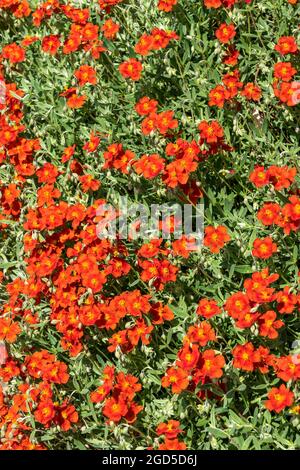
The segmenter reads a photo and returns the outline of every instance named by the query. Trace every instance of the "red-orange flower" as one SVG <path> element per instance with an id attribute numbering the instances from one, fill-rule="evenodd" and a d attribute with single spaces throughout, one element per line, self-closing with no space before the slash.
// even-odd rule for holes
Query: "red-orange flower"
<path id="1" fill-rule="evenodd" d="M 197 314 L 205 317 L 206 318 L 210 318 L 220 313 L 221 313 L 221 309 L 218 306 L 215 300 L 211 299 L 207 299 L 203 298 L 205 299 L 201 299 L 198 305 L 196 312 Z"/>
<path id="2" fill-rule="evenodd" d="M 176 5 L 178 0 L 158 0 L 158 9 L 163 11 L 168 12 L 172 11 L 173 7 Z"/>
<path id="3" fill-rule="evenodd" d="M 144 155 L 137 161 L 133 165 L 134 169 L 138 174 L 142 174 L 145 178 L 150 179 L 154 178 L 163 171 L 165 163 L 164 159 L 157 154 L 153 154 L 149 155 Z"/>
<path id="4" fill-rule="evenodd" d="M 158 449 L 161 450 L 186 450 L 186 444 L 183 442 L 178 441 L 178 439 L 167 439 L 167 437 L 163 443 L 159 445 Z"/>
<path id="5" fill-rule="evenodd" d="M 92 67 L 88 65 L 81 65 L 78 70 L 76 70 L 74 74 L 78 81 L 80 86 L 82 86 L 88 83 L 95 85 L 97 83 L 96 70 Z"/>
<path id="6" fill-rule="evenodd" d="M 206 122 L 208 121 L 202 121 L 198 126 L 198 128 L 200 132 L 200 137 L 203 139 L 208 143 L 215 143 L 222 139 L 224 135 L 224 133 L 223 129 L 220 124 L 216 121 Z"/>
<path id="7" fill-rule="evenodd" d="M 225 365 L 225 360 L 222 354 L 217 354 L 213 349 L 208 349 L 202 354 L 199 366 L 199 375 L 204 378 L 208 378 L 213 379 L 220 378 L 223 374 L 223 370 L 222 370 Z"/>
<path id="8" fill-rule="evenodd" d="M 277 252 L 277 247 L 276 243 L 274 243 L 271 237 L 266 237 L 262 239 L 256 238 L 253 243 L 252 255 L 259 258 L 263 259 L 267 259 L 271 257 L 273 254 Z"/>
<path id="9" fill-rule="evenodd" d="M 53 402 L 50 400 L 46 401 L 41 401 L 38 406 L 36 411 L 34 413 L 35 419 L 46 427 L 48 427 L 55 416 L 55 408 Z"/>
<path id="10" fill-rule="evenodd" d="M 205 227 L 204 246 L 208 247 L 212 253 L 218 253 L 231 238 L 229 235 L 225 226 L 220 225 L 215 228 L 216 227 L 211 226 Z"/>
<path id="11" fill-rule="evenodd" d="M 105 38 L 110 39 L 114 39 L 116 36 L 120 28 L 120 25 L 116 23 L 110 18 L 109 19 L 105 21 L 101 28 L 101 31 L 103 31 Z"/>
<path id="12" fill-rule="evenodd" d="M 215 34 L 218 40 L 223 43 L 225 44 L 230 42 L 231 39 L 236 36 L 236 31 L 234 26 L 231 22 L 231 24 L 222 23 L 218 29 L 217 29 Z"/>
<path id="13" fill-rule="evenodd" d="M 249 177 L 249 180 L 257 187 L 262 187 L 269 183 L 269 178 L 268 174 L 263 166 L 257 166 L 252 172 Z"/>
<path id="14" fill-rule="evenodd" d="M 215 332 L 211 325 L 206 321 L 202 322 L 189 327 L 187 334 L 184 340 L 188 340 L 191 343 L 196 343 L 203 347 L 204 346 L 210 341 L 215 341 L 216 337 Z"/>
<path id="15" fill-rule="evenodd" d="M 21 328 L 17 322 L 13 322 L 10 318 L 6 317 L 2 317 L 1 319 L 0 317 L 0 340 L 5 340 L 10 343 L 12 343 L 16 341 L 17 337 L 21 332 Z"/>
<path id="16" fill-rule="evenodd" d="M 24 49 L 15 43 L 11 43 L 11 44 L 4 46 L 2 50 L 2 54 L 3 58 L 8 59 L 10 63 L 14 64 L 16 63 L 23 62 L 25 59 L 25 54 L 26 54 Z"/>
<path id="17" fill-rule="evenodd" d="M 156 113 L 157 109 L 158 102 L 157 101 L 146 96 L 145 96 L 141 98 L 140 99 L 135 106 L 135 110 L 139 115 L 144 116 L 148 115 L 152 113 Z"/>
<path id="18" fill-rule="evenodd" d="M 59 35 L 50 35 L 45 37 L 44 37 L 42 41 L 42 50 L 51 54 L 51 55 L 55 55 L 61 45 Z"/>
<path id="19" fill-rule="evenodd" d="M 161 423 L 157 426 L 156 431 L 156 432 L 158 436 L 163 435 L 168 439 L 172 439 L 177 438 L 178 434 L 182 433 L 182 431 L 180 428 L 180 422 L 175 420 L 170 420 L 166 423 Z"/>
<path id="20" fill-rule="evenodd" d="M 293 76 L 297 73 L 297 71 L 292 65 L 290 62 L 279 62 L 274 65 L 274 76 L 279 79 L 287 82 L 291 80 Z"/>
<path id="21" fill-rule="evenodd" d="M 245 97 L 250 100 L 252 99 L 254 101 L 259 101 L 261 97 L 261 88 L 253 83 L 247 83 L 244 87 L 242 91 L 241 90 L 241 95 Z"/>
<path id="22" fill-rule="evenodd" d="M 167 387 L 171 386 L 172 388 L 172 392 L 175 393 L 180 393 L 188 387 L 189 381 L 187 372 L 183 369 L 179 367 L 171 367 L 166 371 L 166 375 L 162 379 L 162 385 L 163 387 Z"/>
<path id="23" fill-rule="evenodd" d="M 125 400 L 121 399 L 120 398 L 120 402 L 113 397 L 106 399 L 105 404 L 103 410 L 103 414 L 110 420 L 114 422 L 118 422 L 125 416 L 128 411 Z"/>
<path id="24" fill-rule="evenodd" d="M 280 37 L 276 45 L 275 46 L 275 50 L 279 52 L 282 55 L 284 55 L 297 52 L 298 48 L 294 37 L 290 36 L 282 36 L 284 37 Z"/>
<path id="25" fill-rule="evenodd" d="M 216 9 L 220 7 L 222 4 L 222 0 L 204 0 L 204 5 L 208 8 L 212 8 Z"/>
<path id="26" fill-rule="evenodd" d="M 265 407 L 269 410 L 278 413 L 282 411 L 285 408 L 292 405 L 294 401 L 294 393 L 287 388 L 284 384 L 281 384 L 279 388 L 273 387 L 268 393 L 268 399 L 265 403 Z"/>
<path id="27" fill-rule="evenodd" d="M 87 98 L 85 95 L 81 95 L 81 96 L 76 93 L 74 93 L 67 101 L 67 106 L 72 109 L 77 109 L 81 108 L 84 104 Z"/>
<path id="28" fill-rule="evenodd" d="M 259 333 L 261 336 L 265 336 L 271 339 L 275 339 L 279 336 L 277 330 L 281 328 L 284 324 L 284 322 L 280 320 L 277 319 L 277 315 L 275 314 L 277 313 L 272 310 L 270 310 L 260 316 L 258 321 L 259 325 Z"/>
<path id="29" fill-rule="evenodd" d="M 216 87 L 209 92 L 209 106 L 216 106 L 220 108 L 223 108 L 225 101 L 229 99 L 230 95 L 229 91 L 225 87 L 221 85 L 217 85 Z"/>
<path id="30" fill-rule="evenodd" d="M 255 349 L 252 343 L 250 342 L 241 345 L 236 345 L 232 352 L 234 358 L 233 363 L 233 367 L 247 371 L 253 371 L 255 367 L 255 362 L 257 362 L 257 357 Z"/>
<path id="31" fill-rule="evenodd" d="M 140 79 L 143 67 L 141 62 L 133 58 L 130 58 L 130 59 L 124 62 L 119 66 L 119 70 L 121 74 L 124 78 L 129 78 L 135 81 L 137 81 Z"/>
<path id="32" fill-rule="evenodd" d="M 257 215 L 258 220 L 260 220 L 264 225 L 268 226 L 274 224 L 278 222 L 281 209 L 278 203 L 265 203 L 264 205 L 259 211 Z"/>

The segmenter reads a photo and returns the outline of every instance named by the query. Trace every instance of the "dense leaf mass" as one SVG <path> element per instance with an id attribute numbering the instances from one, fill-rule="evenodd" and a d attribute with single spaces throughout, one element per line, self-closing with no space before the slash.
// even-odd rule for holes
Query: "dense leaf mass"
<path id="1" fill-rule="evenodd" d="M 299 231 L 300 227 L 299 146 L 299 0 L 46 0 L 0 0 L 0 449 L 291 449 L 300 448 L 300 337 L 299 326 L 300 296 Z M 139 221 L 131 220 L 127 238 L 99 237 L 99 225 L 115 216 L 104 208 L 116 206 L 121 196 L 131 204 L 204 205 L 204 237 L 201 249 L 195 250 L 195 239 L 189 235 L 175 238 L 178 219 L 172 214 L 161 223 L 158 237 L 139 238 Z M 163 235 L 167 226 L 172 235 L 167 240 Z"/>

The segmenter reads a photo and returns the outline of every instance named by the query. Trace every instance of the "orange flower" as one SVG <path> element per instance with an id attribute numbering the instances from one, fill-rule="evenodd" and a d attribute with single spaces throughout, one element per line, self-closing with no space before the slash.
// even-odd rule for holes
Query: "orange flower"
<path id="1" fill-rule="evenodd" d="M 157 129 L 157 115 L 155 112 L 151 112 L 142 122 L 141 126 L 142 132 L 145 135 L 149 135 L 149 134 Z"/>
<path id="2" fill-rule="evenodd" d="M 278 413 L 282 411 L 285 408 L 292 405 L 294 401 L 294 393 L 287 388 L 284 384 L 281 384 L 279 388 L 273 387 L 268 393 L 268 399 L 265 403 L 265 407 L 269 410 Z"/>
<path id="3" fill-rule="evenodd" d="M 225 44 L 230 42 L 231 39 L 236 36 L 236 31 L 234 26 L 235 25 L 231 24 L 222 23 L 218 29 L 216 30 L 215 34 L 217 38 L 220 42 Z"/>
<path id="4" fill-rule="evenodd" d="M 155 238 L 151 240 L 149 241 L 151 242 L 143 244 L 141 247 L 137 252 L 138 256 L 142 256 L 144 258 L 152 258 L 158 254 L 160 250 L 160 246 L 162 243 L 162 238 Z"/>
<path id="5" fill-rule="evenodd" d="M 140 38 L 138 42 L 135 46 L 134 50 L 136 53 L 141 55 L 144 56 L 148 55 L 151 49 L 152 49 L 153 41 L 153 37 L 146 34 L 143 34 Z"/>
<path id="6" fill-rule="evenodd" d="M 290 53 L 294 53 L 298 51 L 298 48 L 294 37 L 290 36 L 284 36 L 280 38 L 275 46 L 275 50 L 279 52 L 281 55 L 285 55 Z"/>
<path id="7" fill-rule="evenodd" d="M 206 121 L 202 121 L 198 126 L 198 128 L 200 132 L 200 137 L 208 143 L 215 143 L 222 139 L 224 135 L 224 133 L 223 129 L 217 121 L 212 121 L 209 123 Z"/>
<path id="8" fill-rule="evenodd" d="M 152 323 L 155 325 L 159 324 L 163 324 L 165 320 L 169 321 L 174 319 L 174 314 L 170 308 L 166 305 L 164 307 L 161 302 L 157 302 L 151 306 L 151 310 L 150 312 L 152 316 Z"/>
<path id="9" fill-rule="evenodd" d="M 116 36 L 120 28 L 120 25 L 116 23 L 110 18 L 109 19 L 105 21 L 101 28 L 102 33 L 103 32 L 106 39 L 114 39 Z"/>
<path id="10" fill-rule="evenodd" d="M 205 299 L 201 299 L 198 305 L 196 312 L 199 315 L 203 316 L 208 319 L 216 315 L 221 313 L 221 309 L 218 306 L 215 300 Z"/>
<path id="11" fill-rule="evenodd" d="M 234 48 L 233 46 L 229 46 L 227 50 L 226 54 L 221 61 L 227 65 L 231 65 L 233 66 L 237 64 L 239 55 L 240 55 L 239 51 Z"/>
<path id="12" fill-rule="evenodd" d="M 156 431 L 156 432 L 158 436 L 163 435 L 167 438 L 169 439 L 173 439 L 177 438 L 178 434 L 182 433 L 182 431 L 180 428 L 180 422 L 175 420 L 170 420 L 166 423 L 161 423 L 157 426 Z"/>
<path id="13" fill-rule="evenodd" d="M 296 106 L 300 101 L 300 86 L 299 81 L 288 82 L 284 82 L 278 83 L 278 79 L 275 79 L 273 86 L 273 88 L 275 96 L 288 106 Z"/>
<path id="14" fill-rule="evenodd" d="M 88 83 L 95 85 L 97 83 L 96 70 L 92 67 L 88 65 L 81 65 L 78 70 L 76 70 L 74 74 L 78 81 L 79 81 L 79 85 L 82 86 Z"/>
<path id="15" fill-rule="evenodd" d="M 121 330 L 114 334 L 109 339 L 109 346 L 107 347 L 108 351 L 113 352 L 117 350 L 117 348 L 120 348 L 122 352 L 129 351 L 133 349 L 133 346 L 129 343 L 127 335 L 127 330 Z"/>
<path id="16" fill-rule="evenodd" d="M 187 340 L 192 343 L 196 343 L 203 347 L 204 346 L 210 341 L 215 341 L 216 337 L 214 329 L 211 327 L 210 323 L 204 321 L 199 324 L 194 325 L 189 327 L 185 340 Z"/>
<path id="17" fill-rule="evenodd" d="M 216 9 L 220 7 L 222 4 L 222 0 L 204 0 L 204 5 L 208 8 L 212 8 Z"/>
<path id="18" fill-rule="evenodd" d="M 142 116 L 144 115 L 148 115 L 157 111 L 157 107 L 158 103 L 157 101 L 146 96 L 144 96 L 139 100 L 135 106 L 135 109 L 138 114 Z"/>
<path id="19" fill-rule="evenodd" d="M 222 81 L 229 93 L 229 98 L 234 98 L 238 93 L 239 89 L 243 87 L 243 83 L 240 80 L 240 78 L 239 71 L 236 69 L 228 73 L 223 76 Z"/>
<path id="20" fill-rule="evenodd" d="M 68 382 L 69 378 L 69 374 L 67 372 L 68 369 L 66 364 L 62 362 L 58 361 L 55 362 L 46 366 L 48 367 L 44 366 L 42 371 L 44 379 L 54 383 L 60 384 L 64 384 Z"/>
<path id="21" fill-rule="evenodd" d="M 229 297 L 226 301 L 225 305 L 225 309 L 232 318 L 237 319 L 238 319 L 241 314 L 250 313 L 250 304 L 249 299 L 247 295 L 241 292 L 237 292 Z"/>
<path id="22" fill-rule="evenodd" d="M 297 173 L 297 169 L 294 167 L 290 167 L 286 166 L 280 167 L 273 165 L 272 164 L 267 171 L 267 175 L 269 179 L 271 184 L 273 184 L 274 188 L 278 190 L 280 190 L 284 188 L 288 188 L 293 182 Z"/>
<path id="23" fill-rule="evenodd" d="M 42 377 L 49 382 L 64 384 L 68 382 L 69 378 L 68 369 L 66 364 L 62 362 L 56 360 L 54 355 L 45 350 L 41 350 L 36 352 L 30 356 L 27 356 L 25 360 L 25 365 L 28 372 L 32 377 L 38 378 Z"/>
<path id="24" fill-rule="evenodd" d="M 91 401 L 94 403 L 98 403 L 104 400 L 110 392 L 111 388 L 108 384 L 104 383 L 104 384 L 100 386 L 94 391 L 90 394 Z"/>
<path id="25" fill-rule="evenodd" d="M 257 166 L 250 175 L 249 178 L 250 181 L 257 187 L 262 187 L 268 184 L 269 183 L 269 179 L 268 174 L 263 166 Z"/>
<path id="26" fill-rule="evenodd" d="M 230 94 L 228 90 L 223 86 L 221 85 L 217 85 L 216 87 L 209 92 L 209 106 L 216 106 L 220 108 L 223 108 L 225 101 L 229 99 L 230 98 Z"/>
<path id="27" fill-rule="evenodd" d="M 223 374 L 223 370 L 222 370 L 225 365 L 225 360 L 222 354 L 217 354 L 211 349 L 207 349 L 202 355 L 200 360 L 199 369 L 199 375 L 205 378 L 207 377 L 211 379 L 220 378 Z"/>
<path id="28" fill-rule="evenodd" d="M 55 410 L 53 402 L 50 400 L 46 401 L 41 401 L 38 406 L 36 411 L 34 413 L 35 419 L 46 427 L 48 427 L 55 416 Z"/>
<path id="29" fill-rule="evenodd" d="M 111 7 L 118 4 L 122 2 L 124 0 L 98 0 L 100 8 L 109 11 Z"/>
<path id="30" fill-rule="evenodd" d="M 167 387 L 171 386 L 172 388 L 172 393 L 176 393 L 178 394 L 180 393 L 188 387 L 189 383 L 188 375 L 186 371 L 183 369 L 179 367 L 175 368 L 176 367 L 171 367 L 166 371 L 166 375 L 162 379 L 162 386 L 166 388 Z"/>
<path id="31" fill-rule="evenodd" d="M 242 345 L 238 345 L 232 350 L 233 358 L 234 358 L 233 363 L 233 368 L 241 369 L 247 371 L 253 371 L 255 367 L 255 362 L 257 362 L 257 357 L 254 346 L 251 342 Z"/>
<path id="32" fill-rule="evenodd" d="M 63 152 L 61 159 L 62 163 L 64 163 L 70 160 L 74 154 L 75 153 L 76 145 L 71 146 L 67 147 L 66 147 Z"/>
<path id="33" fill-rule="evenodd" d="M 81 108 L 84 104 L 87 98 L 85 95 L 81 95 L 80 97 L 77 93 L 74 93 L 67 101 L 67 106 L 72 109 L 77 109 Z"/>
<path id="34" fill-rule="evenodd" d="M 290 203 L 286 204 L 283 209 L 283 214 L 288 216 L 291 220 L 296 221 L 294 222 L 300 221 L 300 199 L 295 195 L 289 197 L 289 199 Z"/>
<path id="35" fill-rule="evenodd" d="M 79 418 L 78 414 L 74 406 L 65 402 L 63 404 L 58 407 L 57 407 L 56 411 L 55 422 L 60 426 L 63 431 L 67 431 L 70 430 L 71 426 L 73 423 L 77 423 Z"/>
<path id="36" fill-rule="evenodd" d="M 141 274 L 141 279 L 146 282 L 152 280 L 154 281 L 153 285 L 160 290 L 162 290 L 165 284 L 169 282 L 176 282 L 176 276 L 179 268 L 173 265 L 166 259 L 161 261 L 156 259 L 153 260 L 140 261 L 140 265 L 143 270 Z"/>
<path id="37" fill-rule="evenodd" d="M 263 259 L 267 259 L 271 257 L 273 254 L 277 252 L 277 247 L 276 243 L 274 243 L 271 237 L 266 237 L 262 239 L 258 238 L 254 240 L 253 245 L 252 255 L 259 258 Z"/>
<path id="38" fill-rule="evenodd" d="M 281 320 L 277 320 L 277 317 L 275 312 L 271 310 L 269 310 L 264 314 L 259 317 L 259 333 L 260 335 L 265 337 L 265 336 L 271 339 L 275 339 L 279 336 L 277 330 L 281 328 L 285 324 Z"/>
<path id="39" fill-rule="evenodd" d="M 290 355 L 281 357 L 276 359 L 275 366 L 276 375 L 281 379 L 287 382 L 292 381 L 298 381 L 300 378 L 300 354 L 296 354 L 292 356 Z"/>
<path id="40" fill-rule="evenodd" d="M 241 92 L 241 95 L 245 97 L 249 100 L 251 99 L 254 101 L 259 101 L 261 97 L 261 89 L 253 83 L 247 83 L 244 88 Z"/>
<path id="41" fill-rule="evenodd" d="M 128 407 L 126 405 L 125 401 L 122 399 L 119 401 L 112 397 L 107 399 L 106 398 L 105 404 L 103 410 L 103 414 L 112 421 L 117 423 L 118 422 L 126 415 L 128 411 Z"/>
<path id="42" fill-rule="evenodd" d="M 143 68 L 142 63 L 137 60 L 133 58 L 130 58 L 130 59 L 124 62 L 119 66 L 119 70 L 121 74 L 124 78 L 129 78 L 135 81 L 137 81 L 140 79 L 142 70 Z"/>
<path id="43" fill-rule="evenodd" d="M 142 174 L 145 178 L 149 179 L 153 179 L 163 171 L 164 167 L 164 159 L 157 154 L 153 154 L 149 155 L 144 155 L 137 161 L 133 165 L 134 169 L 138 174 Z"/>
<path id="44" fill-rule="evenodd" d="M 18 376 L 20 373 L 20 369 L 15 361 L 11 359 L 7 359 L 5 363 L 1 366 L 0 371 L 0 377 L 4 382 L 8 382 L 14 377 Z"/>
<path id="45" fill-rule="evenodd" d="M 156 119 L 156 126 L 161 134 L 166 134 L 169 129 L 174 129 L 178 127 L 178 121 L 172 117 L 174 116 L 174 111 L 166 111 L 161 113 L 157 114 Z"/>
<path id="46" fill-rule="evenodd" d="M 191 255 L 192 251 L 196 251 L 197 250 L 196 239 L 193 237 L 188 237 L 184 235 L 181 238 L 177 239 L 173 242 L 172 243 L 172 248 L 173 252 L 176 256 L 180 256 L 184 258 L 188 258 Z"/>
<path id="47" fill-rule="evenodd" d="M 209 248 L 212 253 L 218 253 L 231 238 L 227 232 L 227 227 L 221 225 L 216 227 L 211 226 L 205 227 L 204 246 L 210 247 Z"/>
<path id="48" fill-rule="evenodd" d="M 55 55 L 57 52 L 57 51 L 61 45 L 61 43 L 58 35 L 51 35 L 44 37 L 42 41 L 42 50 L 51 54 L 51 55 Z"/>
<path id="49" fill-rule="evenodd" d="M 183 442 L 178 441 L 178 439 L 168 439 L 166 438 L 164 442 L 165 443 L 160 444 L 158 448 L 160 450 L 186 450 L 187 448 L 185 443 Z"/>
<path id="50" fill-rule="evenodd" d="M 99 32 L 99 26 L 92 23 L 88 23 L 80 30 L 82 41 L 96 41 L 97 43 Z M 76 34 L 76 24 L 74 27 L 74 34 Z"/>
<path id="51" fill-rule="evenodd" d="M 10 318 L 4 317 L 5 318 L 0 318 L 0 340 L 4 340 L 10 343 L 12 343 L 16 341 L 17 337 L 21 332 L 22 331 L 19 325 L 19 323 L 15 322 L 13 322 Z"/>
<path id="52" fill-rule="evenodd" d="M 138 320 L 135 327 L 132 328 L 128 330 L 128 338 L 130 342 L 135 347 L 138 343 L 140 339 L 142 343 L 143 344 L 148 345 L 150 342 L 150 336 L 149 336 L 152 331 L 154 327 L 152 325 L 148 326 L 147 325 L 143 320 Z"/>
<path id="53" fill-rule="evenodd" d="M 275 297 L 276 298 L 277 306 L 279 313 L 284 314 L 288 314 L 292 313 L 295 309 L 297 304 L 297 296 L 291 292 L 291 288 L 289 286 L 285 286 L 283 290 L 278 292 L 277 293 Z"/>
<path id="54" fill-rule="evenodd" d="M 25 60 L 25 50 L 21 47 L 15 43 L 11 43 L 10 45 L 4 46 L 2 50 L 2 57 L 9 60 L 11 64 L 22 62 Z"/>
<path id="55" fill-rule="evenodd" d="M 183 347 L 178 353 L 178 358 L 176 362 L 176 365 L 187 371 L 191 371 L 196 365 L 200 356 L 199 350 L 197 345 L 195 344 L 191 345 L 191 347 L 188 343 L 183 346 Z"/>
<path id="56" fill-rule="evenodd" d="M 258 220 L 260 220 L 263 224 L 267 226 L 275 224 L 278 222 L 281 209 L 279 205 L 276 203 L 265 203 L 264 205 L 259 211 L 257 215 Z"/>
<path id="57" fill-rule="evenodd" d="M 59 174 L 59 172 L 56 166 L 50 163 L 45 163 L 41 168 L 36 171 L 36 175 L 38 178 L 39 183 L 43 183 L 54 184 Z"/>
<path id="58" fill-rule="evenodd" d="M 177 4 L 177 0 L 158 0 L 158 9 L 163 11 L 168 12 L 172 11 L 173 7 Z"/>
<path id="59" fill-rule="evenodd" d="M 289 82 L 292 78 L 297 72 L 297 71 L 292 65 L 290 62 L 279 62 L 274 65 L 274 75 L 275 77 L 284 81 Z"/>

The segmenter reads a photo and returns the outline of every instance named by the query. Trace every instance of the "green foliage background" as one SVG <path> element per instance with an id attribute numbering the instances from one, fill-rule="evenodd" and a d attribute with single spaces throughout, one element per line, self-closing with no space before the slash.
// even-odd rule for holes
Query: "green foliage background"
<path id="1" fill-rule="evenodd" d="M 189 449 L 292 449 L 300 447 L 299 418 L 283 413 L 273 416 L 263 405 L 268 390 L 280 382 L 274 375 L 248 374 L 231 367 L 231 349 L 239 342 L 254 339 L 253 331 L 236 329 L 225 313 L 211 321 L 219 337 L 215 348 L 221 351 L 227 362 L 225 372 L 228 390 L 222 401 L 197 399 L 194 393 L 184 392 L 178 396 L 161 387 L 161 378 L 169 364 L 175 359 L 188 326 L 196 320 L 195 307 L 200 298 L 208 296 L 222 304 L 229 295 L 241 289 L 245 278 L 266 266 L 266 262 L 252 258 L 251 250 L 254 238 L 271 235 L 281 249 L 267 263 L 271 272 L 279 272 L 281 284 L 297 288 L 299 264 L 299 232 L 285 237 L 280 228 L 272 229 L 262 226 L 256 218 L 257 211 L 264 201 L 286 202 L 288 194 L 268 189 L 256 190 L 247 178 L 256 164 L 299 166 L 299 109 L 286 107 L 274 97 L 272 89 L 273 65 L 280 59 L 273 47 L 281 35 L 299 35 L 299 7 L 291 6 L 286 0 L 254 1 L 248 5 L 241 2 L 231 10 L 206 10 L 201 0 L 180 0 L 172 13 L 167 14 L 157 11 L 156 0 L 127 0 L 114 8 L 110 16 L 122 26 L 115 42 L 103 40 L 108 51 L 95 61 L 83 51 L 64 56 L 61 51 L 54 57 L 42 52 L 39 41 L 28 48 L 26 62 L 13 66 L 5 65 L 6 78 L 24 91 L 26 138 L 40 138 L 42 148 L 34 159 L 39 166 L 48 161 L 62 168 L 61 155 L 66 146 L 77 144 L 79 159 L 102 184 L 100 190 L 91 195 L 83 193 L 76 177 L 69 168 L 57 180 L 64 201 L 90 204 L 101 196 L 113 201 L 125 192 L 134 201 L 144 202 L 171 201 L 178 196 L 177 191 L 168 190 L 158 177 L 153 181 L 102 169 L 102 152 L 110 142 L 120 142 L 139 156 L 154 152 L 163 155 L 167 140 L 159 135 L 144 137 L 140 129 L 140 119 L 134 110 L 135 102 L 144 95 L 159 100 L 160 110 L 174 110 L 183 139 L 199 139 L 197 126 L 202 119 L 217 119 L 224 128 L 227 142 L 235 151 L 215 155 L 199 165 L 195 177 L 204 190 L 205 224 L 228 226 L 232 240 L 220 254 L 212 255 L 207 248 L 181 262 L 178 282 L 159 293 L 151 292 L 155 298 L 170 303 L 176 318 L 156 329 L 151 344 L 140 348 L 126 356 L 116 356 L 106 351 L 107 335 L 92 329 L 87 349 L 76 358 L 69 358 L 59 345 L 60 336 L 48 322 L 49 306 L 43 303 L 38 307 L 43 321 L 33 329 L 25 325 L 21 339 L 10 348 L 14 358 L 23 358 L 27 345 L 48 349 L 69 365 L 71 378 L 61 395 L 70 396 L 80 415 L 80 427 L 68 433 L 38 427 L 33 418 L 30 422 L 33 428 L 31 438 L 43 442 L 49 449 L 126 449 L 145 448 L 153 443 L 156 425 L 163 420 L 179 419 L 186 433 L 183 437 Z M 95 388 L 103 366 L 113 362 L 118 368 L 138 376 L 143 386 L 138 398 L 145 408 L 134 425 L 120 424 L 111 431 L 97 407 L 90 402 L 89 395 Z M 228 68 L 221 61 L 221 47 L 213 32 L 224 21 L 233 21 L 237 30 L 235 44 L 240 53 L 238 65 L 242 82 L 256 81 L 264 93 L 259 104 L 242 99 L 239 110 L 228 107 L 221 109 L 208 107 L 208 91 L 221 82 L 221 77 Z M 36 203 L 37 181 L 31 177 L 21 195 L 23 206 L 20 222 L 11 223 L 5 235 L 0 233 L 0 267 L 11 280 L 24 275 L 23 227 L 24 213 Z M 118 65 L 134 53 L 134 47 L 142 33 L 149 33 L 153 27 L 175 30 L 180 37 L 166 49 L 154 52 L 143 60 L 144 68 L 141 80 L 136 83 L 124 80 L 118 70 Z M 71 23 L 61 16 L 54 16 L 36 29 L 28 18 L 19 20 L 2 11 L 0 17 L 1 46 L 34 34 L 40 37 L 58 33 L 67 36 Z M 77 83 L 72 73 L 86 62 L 97 69 L 98 85 L 84 87 L 89 99 L 82 109 L 74 111 L 66 107 L 65 99 L 58 95 L 66 87 Z M 278 355 L 288 354 L 295 339 L 299 338 L 299 319 L 294 315 L 286 320 L 287 327 L 277 341 L 263 340 Z M 100 155 L 89 156 L 80 150 L 92 130 L 110 135 L 102 142 Z M 147 294 L 147 288 L 133 269 L 129 277 L 115 281 L 114 288 L 116 293 L 137 287 Z M 91 8 L 91 22 L 99 25 L 103 23 L 95 2 L 81 1 L 72 4 Z M 14 170 L 12 164 L 0 167 L 0 178 L 4 185 L 12 181 Z M 131 264 L 135 263 L 134 251 L 138 244 L 129 244 Z M 1 287 L 1 300 L 6 301 L 6 291 Z M 259 113 L 261 123 L 257 124 L 254 113 Z"/>

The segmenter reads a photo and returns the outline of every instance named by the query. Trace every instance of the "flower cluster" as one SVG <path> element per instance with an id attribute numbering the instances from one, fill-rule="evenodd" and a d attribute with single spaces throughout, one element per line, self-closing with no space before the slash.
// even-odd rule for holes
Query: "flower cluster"
<path id="1" fill-rule="evenodd" d="M 98 403 L 103 402 L 102 414 L 110 421 L 117 423 L 122 419 L 125 419 L 128 423 L 132 423 L 136 420 L 137 414 L 144 408 L 133 401 L 133 400 L 137 392 L 139 392 L 142 388 L 137 378 L 129 374 L 126 375 L 122 372 L 115 374 L 115 368 L 111 366 L 106 366 L 103 371 L 102 376 L 102 383 L 90 396 L 92 403 Z"/>
<path id="2" fill-rule="evenodd" d="M 105 0 L 76 2 L 55 0 L 1 0 L 0 71 L 0 450 L 89 449 L 270 449 L 299 447 L 299 397 L 300 362 L 299 345 L 300 281 L 299 260 L 300 202 L 298 149 L 299 59 L 297 0 L 277 0 L 272 7 L 250 0 Z M 170 212 L 158 219 L 157 232 L 145 231 L 141 218 L 125 211 L 141 205 L 145 208 L 166 207 Z M 193 230 L 199 205 L 203 210 L 202 245 L 174 207 L 185 208 L 191 209 Z M 126 238 L 119 223 L 127 215 Z M 117 225 L 114 236 L 104 229 Z M 265 440 L 267 422 L 273 431 Z M 120 202 L 125 196 L 127 210 Z"/>
<path id="3" fill-rule="evenodd" d="M 300 86 L 299 82 L 293 80 L 294 75 L 297 74 L 297 69 L 293 67 L 292 63 L 288 61 L 283 62 L 281 61 L 274 64 L 274 77 L 273 88 L 275 96 L 282 102 L 289 106 L 296 106 L 300 101 Z M 296 55 L 298 51 L 298 47 L 295 38 L 292 36 L 281 36 L 275 46 L 275 49 L 282 57 L 287 55 L 291 57 Z"/>
<path id="4" fill-rule="evenodd" d="M 185 450 L 186 446 L 184 442 L 178 440 L 178 435 L 183 432 L 180 428 L 180 422 L 175 420 L 171 420 L 166 423 L 160 423 L 157 427 L 156 432 L 159 437 L 164 435 L 164 442 L 159 445 L 158 450 Z"/>

